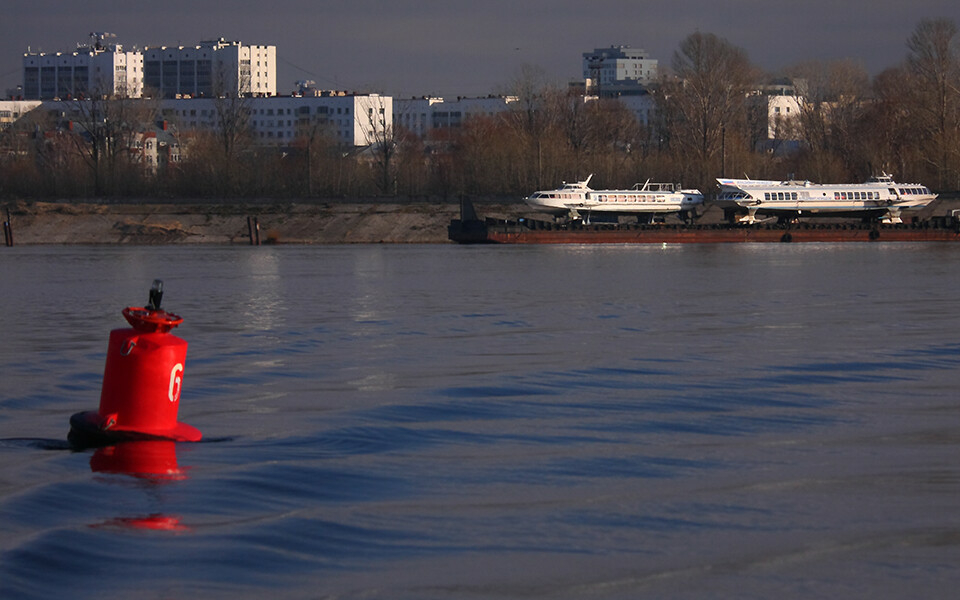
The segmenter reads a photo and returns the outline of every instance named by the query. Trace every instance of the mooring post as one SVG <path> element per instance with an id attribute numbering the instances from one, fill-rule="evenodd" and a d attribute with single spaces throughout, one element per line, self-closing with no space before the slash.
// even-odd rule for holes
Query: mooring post
<path id="1" fill-rule="evenodd" d="M 248 216 L 247 219 L 249 244 L 254 246 L 254 241 L 253 224 L 252 217 Z"/>
<path id="2" fill-rule="evenodd" d="M 10 214 L 9 207 L 6 207 L 5 211 L 6 215 L 6 219 L 3 224 L 5 243 L 6 247 L 12 247 L 14 244 L 11 220 Z"/>

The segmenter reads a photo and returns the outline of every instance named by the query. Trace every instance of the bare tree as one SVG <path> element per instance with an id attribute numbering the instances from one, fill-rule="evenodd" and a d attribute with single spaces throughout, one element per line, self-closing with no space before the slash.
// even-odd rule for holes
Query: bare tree
<path id="1" fill-rule="evenodd" d="M 124 86 L 113 89 L 112 85 L 101 82 L 88 98 L 66 101 L 70 108 L 76 135 L 72 137 L 77 151 L 89 168 L 93 178 L 93 192 L 95 196 L 117 192 L 119 184 L 141 173 L 128 168 L 137 164 L 138 153 L 134 151 L 135 137 L 145 124 L 152 124 L 156 114 L 156 107 L 152 102 L 129 97 Z"/>
<path id="2" fill-rule="evenodd" d="M 662 121 L 663 133 L 672 151 L 692 163 L 697 184 L 703 186 L 710 185 L 712 176 L 720 171 L 719 159 L 723 148 L 735 139 L 747 140 L 745 105 L 747 94 L 754 89 L 759 78 L 759 72 L 750 62 L 744 50 L 713 34 L 697 32 L 684 39 L 674 54 L 672 64 L 675 77 L 663 79 L 656 93 Z"/>
<path id="3" fill-rule="evenodd" d="M 375 171 L 375 183 L 381 194 L 390 195 L 397 195 L 397 171 L 396 158 L 401 146 L 402 139 L 400 130 L 393 125 L 392 101 L 388 101 L 388 97 L 373 95 L 370 103 L 360 107 L 355 117 L 358 124 L 364 128 L 366 139 Z"/>
<path id="4" fill-rule="evenodd" d="M 933 170 L 940 188 L 951 184 L 960 188 L 960 108 L 960 40 L 956 24 L 950 19 L 931 19 L 921 21 L 907 42 L 908 51 L 907 67 L 913 80 L 912 102 L 915 107 L 915 124 L 922 135 L 928 139 L 928 146 L 924 152 L 925 159 Z"/>
<path id="5" fill-rule="evenodd" d="M 227 74 L 222 64 L 214 77 L 214 91 L 213 108 L 215 116 L 215 134 L 219 149 L 218 156 L 207 158 L 216 160 L 212 174 L 219 183 L 220 193 L 224 195 L 238 194 L 242 169 L 242 157 L 252 149 L 251 114 L 247 95 L 239 91 L 249 87 L 249 72 L 242 72 L 236 77 Z"/>
<path id="6" fill-rule="evenodd" d="M 858 161 L 862 155 L 861 135 L 858 125 L 864 115 L 865 101 L 869 92 L 869 77 L 862 64 L 850 60 L 806 61 L 786 70 L 793 79 L 798 98 L 800 113 L 798 124 L 800 137 L 805 143 L 805 171 L 810 171 L 810 176 L 819 180 L 833 180 L 865 175 Z"/>
<path id="7" fill-rule="evenodd" d="M 539 189 L 543 187 L 545 179 L 545 154 L 550 148 L 547 139 L 556 122 L 554 109 L 557 103 L 550 101 L 559 94 L 553 87 L 547 84 L 544 70 L 530 65 L 523 65 L 515 78 L 509 85 L 510 95 L 516 96 L 518 100 L 511 111 L 507 114 L 507 122 L 516 134 L 516 143 L 522 148 L 525 159 L 521 164 L 524 170 L 518 174 L 521 178 L 518 186 L 523 189 Z"/>

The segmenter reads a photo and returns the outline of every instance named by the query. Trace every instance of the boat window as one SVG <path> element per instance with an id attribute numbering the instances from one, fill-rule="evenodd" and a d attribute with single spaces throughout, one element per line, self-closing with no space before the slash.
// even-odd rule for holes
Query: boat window
<path id="1" fill-rule="evenodd" d="M 896 189 L 894 188 L 888 188 L 888 190 L 889 194 L 895 196 L 896 194 Z"/>
<path id="2" fill-rule="evenodd" d="M 770 198 L 771 194 L 769 192 L 765 192 L 767 193 L 764 193 L 764 198 L 766 201 L 770 201 L 772 199 Z"/>
<path id="3" fill-rule="evenodd" d="M 793 192 L 791 193 L 792 197 L 792 200 L 797 200 L 798 198 L 798 194 L 797 192 Z"/>

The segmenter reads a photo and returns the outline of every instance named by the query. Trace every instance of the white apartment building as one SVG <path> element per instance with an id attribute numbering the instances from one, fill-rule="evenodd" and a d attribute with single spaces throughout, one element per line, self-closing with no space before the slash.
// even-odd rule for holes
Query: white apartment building
<path id="1" fill-rule="evenodd" d="M 9 101 L 0 101 L 0 130 L 5 129 L 42 104 L 39 100 L 11 100 Z"/>
<path id="2" fill-rule="evenodd" d="M 280 146 L 292 144 L 295 140 L 317 136 L 325 136 L 344 146 L 362 147 L 384 140 L 384 132 L 391 132 L 393 127 L 393 97 L 375 94 L 355 95 L 338 92 L 312 96 L 254 97 L 235 100 L 203 98 L 167 99 L 160 101 L 161 116 L 181 131 L 218 129 L 219 113 L 225 109 L 241 111 L 245 114 L 251 133 L 258 144 Z M 236 102 L 225 106 L 224 102 Z"/>
<path id="3" fill-rule="evenodd" d="M 130 97 L 140 97 L 143 87 L 143 55 L 138 51 L 124 51 L 120 44 L 97 44 L 81 47 L 72 52 L 42 53 L 27 52 L 23 56 L 23 98 L 33 100 L 40 100 L 88 97 L 93 94 L 102 95 L 124 95 Z"/>
<path id="4" fill-rule="evenodd" d="M 438 129 L 460 127 L 471 118 L 482 116 L 490 117 L 512 109 L 518 99 L 514 96 L 488 96 L 475 98 L 459 97 L 455 100 L 448 101 L 439 97 L 426 97 L 406 99 L 394 99 L 393 104 L 393 123 L 398 127 L 422 137 L 427 137 L 431 131 Z"/>
<path id="5" fill-rule="evenodd" d="M 594 85 L 599 85 L 601 89 L 605 86 L 628 83 L 637 84 L 648 84 L 657 80 L 658 60 L 649 57 L 644 49 L 634 49 L 627 46 L 612 46 L 608 48 L 598 48 L 591 52 L 583 53 L 582 67 L 584 80 L 591 80 Z"/>
<path id="6" fill-rule="evenodd" d="M 149 47 L 143 51 L 144 84 L 148 94 L 164 98 L 192 97 L 196 98 L 229 95 L 273 96 L 277 94 L 276 75 L 276 46 L 258 45 L 245 45 L 238 41 L 226 41 L 223 37 L 216 40 L 203 41 L 197 46 Z"/>
<path id="7" fill-rule="evenodd" d="M 762 129 L 756 133 L 758 140 L 756 150 L 763 150 L 778 155 L 794 152 L 800 149 L 799 132 L 796 127 L 800 116 L 802 98 L 793 94 L 780 94 L 758 93 L 748 97 L 748 104 L 752 106 L 760 117 L 765 115 L 765 119 L 757 122 Z"/>
<path id="8" fill-rule="evenodd" d="M 219 128 L 222 114 L 233 114 L 247 126 L 256 143 L 266 146 L 281 146 L 293 144 L 296 140 L 316 136 L 324 136 L 343 146 L 363 147 L 384 140 L 384 132 L 393 132 L 393 97 L 375 94 L 357 95 L 335 92 L 314 96 L 219 98 L 180 98 L 159 100 L 159 106 L 149 99 L 137 100 L 158 111 L 157 118 L 167 123 L 170 131 L 178 135 L 194 131 L 214 131 Z M 79 105 L 79 101 L 43 101 L 39 110 L 51 112 L 60 122 L 81 121 L 90 110 Z"/>

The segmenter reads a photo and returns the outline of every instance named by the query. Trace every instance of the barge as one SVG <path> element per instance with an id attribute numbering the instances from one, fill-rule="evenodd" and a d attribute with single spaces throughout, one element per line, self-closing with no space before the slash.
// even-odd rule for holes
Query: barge
<path id="1" fill-rule="evenodd" d="M 586 224 L 576 221 L 561 223 L 532 219 L 505 220 L 489 218 L 479 219 L 471 206 L 465 206 L 460 219 L 453 219 L 448 226 L 448 238 L 453 242 L 465 244 L 624 244 L 745 243 L 866 242 L 960 242 L 960 219 L 956 216 L 937 216 L 902 224 L 811 222 L 785 224 L 734 224 L 728 223 L 696 224 Z"/>

